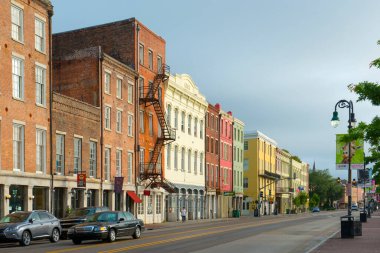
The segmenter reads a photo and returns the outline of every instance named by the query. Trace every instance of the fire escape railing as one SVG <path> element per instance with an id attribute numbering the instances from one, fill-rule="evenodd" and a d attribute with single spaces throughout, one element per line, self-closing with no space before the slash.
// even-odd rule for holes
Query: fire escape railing
<path id="1" fill-rule="evenodd" d="M 160 72 L 155 76 L 154 81 L 147 86 L 141 87 L 139 89 L 140 97 L 139 101 L 140 105 L 144 104 L 146 107 L 153 105 L 156 115 L 158 119 L 158 123 L 160 127 L 161 133 L 158 137 L 155 144 L 149 163 L 145 163 L 141 160 L 139 165 L 140 179 L 143 180 L 150 180 L 149 186 L 152 188 L 162 187 L 169 192 L 174 192 L 174 185 L 164 178 L 162 174 L 162 168 L 161 163 L 158 162 L 163 146 L 169 143 L 174 141 L 176 138 L 176 134 L 175 129 L 172 129 L 167 123 L 165 119 L 165 113 L 162 107 L 162 101 L 161 94 L 157 94 L 159 89 L 159 86 L 169 78 L 170 69 L 168 65 L 163 65 Z"/>

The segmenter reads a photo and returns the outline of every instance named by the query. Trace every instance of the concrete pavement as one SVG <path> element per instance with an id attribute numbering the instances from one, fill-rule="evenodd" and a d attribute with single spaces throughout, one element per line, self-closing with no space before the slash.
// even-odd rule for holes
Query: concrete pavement
<path id="1" fill-rule="evenodd" d="M 366 223 L 362 223 L 362 236 L 356 236 L 352 239 L 341 239 L 340 230 L 333 236 L 320 246 L 312 251 L 312 253 L 352 253 L 371 253 L 380 252 L 380 211 L 372 213 L 371 218 L 368 218 Z"/>

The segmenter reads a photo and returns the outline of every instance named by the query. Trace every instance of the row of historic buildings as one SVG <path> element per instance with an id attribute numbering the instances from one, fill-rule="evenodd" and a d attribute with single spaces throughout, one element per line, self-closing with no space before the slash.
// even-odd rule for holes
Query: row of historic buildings
<path id="1" fill-rule="evenodd" d="M 0 79 L 0 200 L 0 217 L 17 210 L 47 209 L 59 217 L 65 216 L 69 208 L 104 205 L 116 210 L 130 210 L 147 223 L 178 220 L 182 206 L 188 209 L 188 219 L 226 217 L 231 216 L 234 210 L 253 211 L 253 203 L 260 204 L 264 213 L 279 207 L 271 205 L 273 196 L 283 211 L 289 204 L 292 196 L 285 188 L 305 186 L 306 177 L 301 180 L 305 163 L 296 164 L 287 152 L 279 149 L 274 141 L 257 132 L 255 137 L 248 134 L 244 140 L 244 123 L 233 115 L 231 111 L 224 111 L 220 104 L 210 104 L 189 75 L 170 74 L 170 69 L 166 62 L 166 41 L 134 18 L 56 34 L 52 34 L 52 22 L 53 8 L 49 0 L 0 0 L 0 24 L 0 70 L 3 74 Z M 290 181 L 290 185 L 276 186 L 289 181 L 279 180 L 295 173 L 299 175 Z M 255 203 L 263 186 L 264 195 Z M 267 185 L 269 179 L 276 183 Z"/>

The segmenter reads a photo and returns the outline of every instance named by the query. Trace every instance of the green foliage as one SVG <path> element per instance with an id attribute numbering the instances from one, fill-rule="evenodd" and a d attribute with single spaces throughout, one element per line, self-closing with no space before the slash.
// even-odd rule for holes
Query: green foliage
<path id="1" fill-rule="evenodd" d="M 380 116 L 375 116 L 373 120 L 369 123 L 361 122 L 358 127 L 353 129 L 350 131 L 348 139 L 354 139 L 358 137 L 362 137 L 370 145 L 369 152 L 365 160 L 366 163 L 374 163 L 373 172 L 375 176 L 374 179 L 378 185 L 380 182 Z M 375 106 L 380 106 L 380 86 L 378 83 L 374 83 L 366 81 L 357 84 L 353 84 L 349 85 L 349 89 L 354 92 L 359 96 L 357 101 L 367 101 L 371 102 Z M 380 57 L 371 62 L 370 67 L 375 67 L 380 69 Z M 376 44 L 380 45 L 380 39 Z"/>
<path id="2" fill-rule="evenodd" d="M 301 201 L 299 196 L 296 196 L 293 200 L 294 205 L 298 208 L 299 207 L 301 206 Z"/>
<path id="3" fill-rule="evenodd" d="M 300 199 L 300 204 L 303 206 L 307 203 L 308 195 L 307 193 L 302 191 L 303 192 L 300 192 L 298 196 Z"/>
<path id="4" fill-rule="evenodd" d="M 332 206 L 333 202 L 342 198 L 343 196 L 343 187 L 337 183 L 336 179 L 332 177 L 329 173 L 327 169 L 325 170 L 318 170 L 309 172 L 309 187 L 310 189 L 309 193 L 311 197 L 311 202 L 317 205 L 321 202 L 323 206 Z"/>
<path id="5" fill-rule="evenodd" d="M 301 159 L 297 156 L 292 156 L 291 159 L 292 159 L 301 163 L 302 163 Z"/>

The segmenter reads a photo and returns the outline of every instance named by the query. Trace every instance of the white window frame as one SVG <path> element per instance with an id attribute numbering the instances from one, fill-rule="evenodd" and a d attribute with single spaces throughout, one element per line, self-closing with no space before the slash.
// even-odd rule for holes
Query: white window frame
<path id="1" fill-rule="evenodd" d="M 61 134 L 56 134 L 56 173 L 62 175 L 64 174 L 65 168 L 65 135 Z M 60 162 L 60 166 L 58 165 Z"/>
<path id="2" fill-rule="evenodd" d="M 149 114 L 149 135 L 152 136 L 153 136 L 153 115 L 151 114 Z"/>
<path id="3" fill-rule="evenodd" d="M 200 175 L 203 175 L 203 170 L 204 172 L 203 167 L 203 158 L 204 154 L 202 153 L 200 153 Z"/>
<path id="4" fill-rule="evenodd" d="M 110 180 L 111 163 L 110 159 L 111 157 L 111 148 L 107 147 L 105 149 L 104 160 L 105 158 L 104 166 L 105 170 L 103 171 L 105 172 L 104 177 L 105 180 L 108 181 Z"/>
<path id="5" fill-rule="evenodd" d="M 116 132 L 121 133 L 122 131 L 122 112 L 121 110 L 117 110 L 116 115 Z"/>
<path id="6" fill-rule="evenodd" d="M 39 65 L 36 65 L 35 68 L 35 73 L 36 93 L 36 103 L 37 105 L 46 106 L 46 68 L 43 67 Z"/>
<path id="7" fill-rule="evenodd" d="M 12 92 L 13 98 L 21 100 L 24 100 L 24 59 L 14 56 L 12 56 Z"/>
<path id="8" fill-rule="evenodd" d="M 198 171 L 198 167 L 197 169 L 198 163 L 198 151 L 195 151 L 194 154 L 194 174 L 197 175 Z"/>
<path id="9" fill-rule="evenodd" d="M 122 84 L 123 80 L 121 78 L 117 78 L 116 87 L 116 96 L 118 99 L 122 99 Z"/>
<path id="10" fill-rule="evenodd" d="M 111 73 L 110 73 L 106 71 L 104 76 L 105 80 L 104 78 L 105 86 L 105 91 L 103 91 L 107 94 L 111 94 Z"/>
<path id="11" fill-rule="evenodd" d="M 110 130 L 111 130 L 111 107 L 107 106 L 105 106 L 105 129 Z"/>
<path id="12" fill-rule="evenodd" d="M 133 85 L 129 83 L 128 84 L 128 103 L 133 104 Z"/>
<path id="13" fill-rule="evenodd" d="M 46 35 L 45 28 L 45 21 L 41 20 L 41 19 L 36 17 L 35 20 L 35 49 L 40 52 L 44 53 L 46 45 L 45 44 Z"/>
<path id="14" fill-rule="evenodd" d="M 131 183 L 133 182 L 132 178 L 133 174 L 132 172 L 133 168 L 133 154 L 132 152 L 128 152 L 128 156 L 127 160 L 128 158 L 127 165 L 127 183 Z"/>
<path id="15" fill-rule="evenodd" d="M 128 115 L 128 136 L 133 137 L 133 115 L 129 114 Z"/>
<path id="16" fill-rule="evenodd" d="M 121 177 L 122 175 L 122 150 L 120 149 L 116 149 L 116 175 L 117 177 Z"/>
<path id="17" fill-rule="evenodd" d="M 24 16 L 23 9 L 17 6 L 12 4 L 11 7 L 11 24 L 12 22 L 11 35 L 12 39 L 17 41 L 23 43 L 24 39 L 24 26 L 23 22 Z M 16 12 L 18 12 L 18 17 L 15 16 Z"/>
<path id="18" fill-rule="evenodd" d="M 158 55 L 157 58 L 157 72 L 160 73 L 161 73 L 162 69 L 162 57 Z"/>
<path id="19" fill-rule="evenodd" d="M 175 145 L 174 150 L 174 170 L 178 171 L 178 147 L 179 146 Z"/>
<path id="20" fill-rule="evenodd" d="M 191 135 L 191 130 L 192 116 L 190 115 L 188 115 L 188 134 Z"/>
<path id="21" fill-rule="evenodd" d="M 24 171 L 25 157 L 25 126 L 21 124 L 14 123 L 13 126 L 13 170 L 16 171 Z"/>
<path id="22" fill-rule="evenodd" d="M 74 159 L 73 174 L 77 174 L 82 171 L 82 139 L 77 137 L 74 137 Z"/>
<path id="23" fill-rule="evenodd" d="M 141 42 L 139 45 L 139 64 L 143 65 L 144 63 L 144 46 Z"/>
<path id="24" fill-rule="evenodd" d="M 145 132 L 144 119 L 144 111 L 142 110 L 140 110 L 139 115 L 139 123 L 140 133 L 144 133 Z"/>
<path id="25" fill-rule="evenodd" d="M 200 122 L 200 139 L 203 139 L 203 135 L 204 137 L 203 133 L 204 123 L 202 119 Z"/>
<path id="26" fill-rule="evenodd" d="M 46 173 L 46 130 L 37 128 L 36 131 L 36 173 Z"/>
<path id="27" fill-rule="evenodd" d="M 153 70 L 153 51 L 149 49 L 148 52 L 148 66 L 150 70 Z"/>
<path id="28" fill-rule="evenodd" d="M 191 160 L 192 152 L 190 148 L 188 151 L 188 166 L 187 164 L 188 168 L 188 173 L 191 173 L 191 166 L 192 168 L 191 164 Z"/>
<path id="29" fill-rule="evenodd" d="M 167 161 L 167 169 L 171 170 L 169 169 L 171 169 L 171 143 L 170 143 L 168 144 L 167 145 L 167 149 L 166 147 L 167 155 L 167 159 L 166 157 Z"/>
<path id="30" fill-rule="evenodd" d="M 197 137 L 198 135 L 198 119 L 196 116 L 194 119 L 194 137 Z"/>
<path id="31" fill-rule="evenodd" d="M 96 179 L 97 173 L 97 142 L 93 141 L 90 141 L 90 147 L 89 164 L 89 176 L 91 177 L 95 177 Z"/>
<path id="32" fill-rule="evenodd" d="M 160 195 L 156 195 L 156 214 L 161 214 L 161 205 L 162 201 L 161 200 L 162 196 Z"/>

